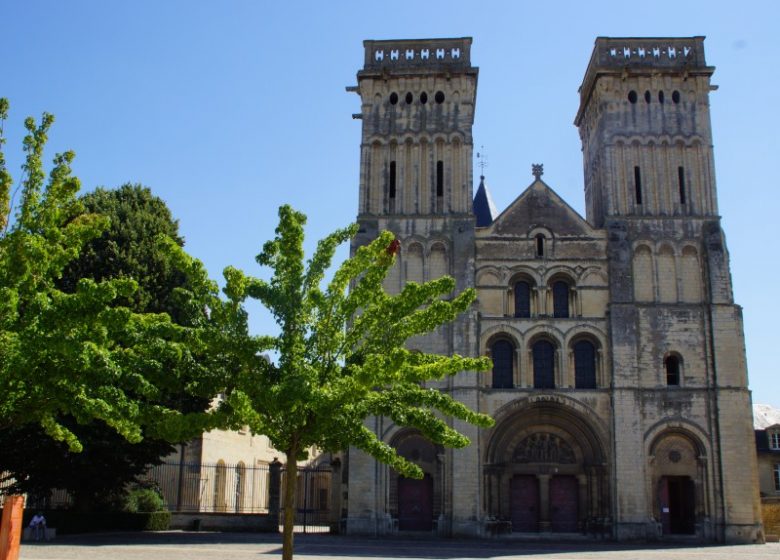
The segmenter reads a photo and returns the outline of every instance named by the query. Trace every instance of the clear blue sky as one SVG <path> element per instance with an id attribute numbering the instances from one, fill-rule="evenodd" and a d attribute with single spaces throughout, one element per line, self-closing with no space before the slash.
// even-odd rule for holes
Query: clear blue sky
<path id="1" fill-rule="evenodd" d="M 48 156 L 68 148 L 76 151 L 75 171 L 86 190 L 130 182 L 144 183 L 167 202 L 178 219 L 190 253 L 203 260 L 215 279 L 228 263 L 258 274 L 254 259 L 263 241 L 273 236 L 278 206 L 288 202 L 308 215 L 311 241 L 355 219 L 357 201 L 360 124 L 350 116 L 360 110 L 358 96 L 344 92 L 362 64 L 364 39 L 472 36 L 472 62 L 480 68 L 474 140 L 489 153 L 488 182 L 499 209 L 503 209 L 531 182 L 530 163 L 545 163 L 545 180 L 582 214 L 584 207 L 580 142 L 573 122 L 578 102 L 577 92 L 596 36 L 706 36 L 707 62 L 717 67 L 713 82 L 721 87 L 711 97 L 719 203 L 730 250 L 736 301 L 744 307 L 750 378 L 755 402 L 780 405 L 775 331 L 780 304 L 772 279 L 780 277 L 776 225 L 780 221 L 776 157 L 780 152 L 780 81 L 778 77 L 780 2 L 757 2 L 565 2 L 407 2 L 135 1 L 131 2 L 0 0 L 2 51 L 0 94 L 11 100 L 11 118 L 7 126 L 9 163 L 18 178 L 23 117 L 49 111 L 56 115 Z M 269 318 L 257 310 L 252 328 L 265 333 L 274 327 Z"/>

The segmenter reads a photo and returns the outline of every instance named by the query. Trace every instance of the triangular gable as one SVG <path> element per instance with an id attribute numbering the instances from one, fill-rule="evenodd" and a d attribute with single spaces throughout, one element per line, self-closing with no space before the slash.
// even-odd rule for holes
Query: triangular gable
<path id="1" fill-rule="evenodd" d="M 524 236 L 534 227 L 542 226 L 551 229 L 556 235 L 573 236 L 588 236 L 593 234 L 593 228 L 551 188 L 541 180 L 537 179 L 506 208 L 494 221 L 490 229 L 492 233 L 503 235 L 513 235 Z"/>

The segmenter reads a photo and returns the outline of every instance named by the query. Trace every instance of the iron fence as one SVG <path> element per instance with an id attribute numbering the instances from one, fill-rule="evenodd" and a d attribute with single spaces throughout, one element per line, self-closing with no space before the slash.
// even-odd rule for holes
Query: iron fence
<path id="1" fill-rule="evenodd" d="M 139 481 L 143 484 L 152 484 L 159 489 L 168 510 L 175 512 L 255 513 L 267 513 L 269 509 L 270 472 L 268 465 L 248 466 L 242 463 L 232 465 L 221 462 L 214 464 L 182 463 L 178 464 L 163 464 L 152 467 Z"/>
<path id="2" fill-rule="evenodd" d="M 295 501 L 295 526 L 297 532 L 329 532 L 331 520 L 331 495 L 332 471 L 328 468 L 297 467 L 298 480 Z M 280 518 L 280 526 L 283 520 L 284 492 L 282 491 Z M 287 474 L 286 469 L 282 469 L 281 480 L 283 490 Z"/>
<path id="3" fill-rule="evenodd" d="M 150 467 L 146 473 L 138 477 L 137 482 L 143 486 L 156 488 L 160 492 L 168 511 L 186 513 L 223 513 L 227 514 L 278 513 L 281 527 L 284 504 L 284 488 L 287 472 L 278 462 L 275 467 L 267 465 L 250 466 L 240 463 L 231 465 L 221 461 L 215 464 L 183 463 L 168 463 Z M 295 499 L 295 531 L 300 532 L 328 532 L 333 521 L 331 498 L 332 473 L 330 468 L 297 467 L 297 487 Z M 72 499 L 65 490 L 55 489 L 45 496 L 27 496 L 27 508 L 50 509 L 72 506 Z M 0 478 L 0 493 L 13 483 L 6 477 L 5 482 Z"/>

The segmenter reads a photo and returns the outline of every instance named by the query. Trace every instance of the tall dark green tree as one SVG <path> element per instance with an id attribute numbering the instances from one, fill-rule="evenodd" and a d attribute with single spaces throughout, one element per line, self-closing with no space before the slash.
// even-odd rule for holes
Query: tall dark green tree
<path id="1" fill-rule="evenodd" d="M 11 181 L 0 156 L 0 168 L 3 235 L 0 240 L 2 295 L 6 296 L 0 310 L 0 382 L 4 391 L 0 406 L 0 469 L 16 481 L 7 491 L 45 492 L 50 488 L 67 488 L 85 508 L 111 495 L 145 467 L 173 449 L 168 441 L 186 438 L 209 425 L 208 415 L 200 415 L 220 386 L 209 383 L 219 371 L 218 364 L 207 364 L 208 352 L 195 334 L 208 321 L 206 308 L 217 292 L 198 262 L 184 255 L 178 226 L 164 202 L 139 185 L 125 185 L 116 190 L 99 189 L 77 200 L 78 180 L 70 176 L 71 152 L 57 157 L 48 186 L 43 184 L 41 157 L 51 119 L 47 114 L 39 128 L 29 119 L 23 196 L 15 222 L 9 224 Z M 181 420 L 189 413 L 200 418 L 193 426 Z"/>

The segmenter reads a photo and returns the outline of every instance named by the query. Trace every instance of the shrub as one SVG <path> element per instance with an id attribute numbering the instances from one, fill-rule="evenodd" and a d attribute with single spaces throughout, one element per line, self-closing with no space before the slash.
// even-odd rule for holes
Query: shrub
<path id="1" fill-rule="evenodd" d="M 134 513 L 139 512 L 158 512 L 165 511 L 165 506 L 164 501 L 158 492 L 150 488 L 138 488 L 130 491 L 127 496 L 124 509 L 128 512 Z"/>

